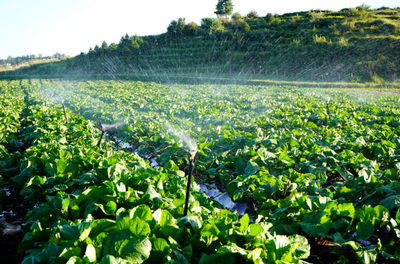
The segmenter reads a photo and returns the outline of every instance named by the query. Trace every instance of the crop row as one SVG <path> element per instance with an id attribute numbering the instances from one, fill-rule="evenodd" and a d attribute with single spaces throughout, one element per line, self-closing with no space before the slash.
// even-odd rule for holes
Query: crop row
<path id="1" fill-rule="evenodd" d="M 399 177 L 398 164 L 399 132 L 397 96 L 393 92 L 386 94 L 369 91 L 344 91 L 297 89 L 290 88 L 250 86 L 213 86 L 161 85 L 142 83 L 107 81 L 64 83 L 62 88 L 54 91 L 67 98 L 70 108 L 90 119 L 109 123 L 123 121 L 126 125 L 114 133 L 123 141 L 128 142 L 140 154 L 155 157 L 161 165 L 172 160 L 182 169 L 186 163 L 184 142 L 169 129 L 167 123 L 194 138 L 200 150 L 196 172 L 198 180 L 215 182 L 224 185 L 233 200 L 247 202 L 254 211 L 248 211 L 255 218 L 260 217 L 273 224 L 270 230 L 282 234 L 301 234 L 306 236 L 312 247 L 312 255 L 324 240 L 328 240 L 335 257 L 349 259 L 366 254 L 371 261 L 380 258 L 397 258 L 398 254 L 393 245 L 398 245 L 398 181 Z M 47 84 L 42 81 L 43 87 L 56 87 L 57 81 Z M 366 218 L 359 217 L 368 212 L 370 216 Z M 374 220 L 381 217 L 385 220 Z"/>
<path id="2" fill-rule="evenodd" d="M 200 192 L 198 184 L 194 183 L 189 202 L 189 216 L 183 216 L 183 207 L 186 185 L 185 173 L 171 160 L 164 162 L 163 166 L 157 169 L 152 169 L 147 162 L 135 154 L 115 149 L 108 140 L 99 145 L 100 131 L 90 122 L 68 110 L 65 116 L 60 104 L 48 105 L 43 101 L 47 95 L 35 86 L 35 81 L 23 80 L 21 83 L 28 106 L 23 109 L 23 118 L 20 123 L 18 139 L 28 146 L 19 159 L 19 174 L 11 179 L 22 187 L 21 196 L 33 206 L 26 216 L 23 228 L 25 235 L 19 247 L 20 254 L 26 254 L 23 263 L 165 263 L 205 263 L 230 262 L 273 263 L 279 260 L 293 262 L 309 257 L 309 246 L 305 238 L 299 235 L 283 236 L 268 232 L 270 223 L 257 221 L 251 223 L 247 214 L 240 218 L 237 214 L 222 208 L 220 204 Z"/>
<path id="3" fill-rule="evenodd" d="M 6 193 L 3 189 L 9 179 L 9 175 L 11 175 L 15 162 L 18 158 L 18 154 L 13 154 L 20 146 L 17 135 L 20 124 L 20 116 L 21 112 L 24 107 L 24 93 L 20 86 L 20 81 L 14 81 L 10 82 L 2 81 L 0 83 L 0 188 L 0 210 L 2 207 L 2 202 L 6 195 Z"/>

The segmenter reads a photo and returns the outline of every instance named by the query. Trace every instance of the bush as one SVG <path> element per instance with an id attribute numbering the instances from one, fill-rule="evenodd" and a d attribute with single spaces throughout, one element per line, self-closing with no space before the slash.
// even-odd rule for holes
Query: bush
<path id="1" fill-rule="evenodd" d="M 387 24 L 383 24 L 381 28 L 382 30 L 386 32 L 393 33 L 396 31 L 396 27 L 395 25 L 386 23 Z"/>
<path id="2" fill-rule="evenodd" d="M 326 38 L 326 37 L 321 35 L 320 37 L 318 34 L 315 34 L 313 37 L 314 44 L 315 43 L 328 43 L 327 39 Z M 332 42 L 330 41 L 328 42 L 330 43 Z"/>
<path id="3" fill-rule="evenodd" d="M 201 22 L 201 29 L 208 33 L 206 34 L 211 34 L 214 32 L 221 32 L 225 31 L 225 29 L 223 25 L 221 20 L 216 18 L 203 18 Z"/>
<path id="4" fill-rule="evenodd" d="M 270 13 L 268 13 L 265 18 L 265 21 L 268 23 L 266 24 L 270 24 L 275 20 L 275 16 Z"/>
<path id="5" fill-rule="evenodd" d="M 193 36 L 197 35 L 198 27 L 197 23 L 191 22 L 189 23 L 183 28 L 183 32 L 184 34 L 189 36 Z"/>
<path id="6" fill-rule="evenodd" d="M 385 23 L 381 20 L 376 20 L 372 22 L 369 24 L 371 27 L 379 27 L 383 25 Z"/>
<path id="7" fill-rule="evenodd" d="M 252 10 L 247 14 L 247 18 L 250 19 L 256 19 L 258 17 L 258 13 L 254 10 Z"/>
<path id="8" fill-rule="evenodd" d="M 233 14 L 231 18 L 232 24 L 238 24 L 243 22 L 244 20 L 243 16 L 239 13 L 237 12 Z"/>

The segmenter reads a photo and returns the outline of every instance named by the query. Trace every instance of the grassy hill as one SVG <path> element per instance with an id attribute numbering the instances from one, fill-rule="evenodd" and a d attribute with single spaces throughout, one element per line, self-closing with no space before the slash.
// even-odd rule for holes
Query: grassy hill
<path id="1" fill-rule="evenodd" d="M 160 35 L 139 37 L 123 36 L 118 44 L 104 44 L 74 58 L 55 63 L 39 64 L 9 72 L 2 72 L 3 76 L 17 75 L 62 76 L 99 76 L 113 78 L 147 78 L 153 80 L 178 77 L 197 78 L 205 77 L 248 78 L 283 80 L 320 81 L 380 82 L 397 80 L 400 76 L 400 9 L 381 8 L 372 10 L 363 5 L 356 8 L 344 9 L 338 12 L 326 11 L 315 11 L 291 13 L 280 15 L 269 14 L 265 17 L 258 17 L 256 13 L 250 13 L 245 18 L 237 14 L 228 19 L 205 18 L 200 26 L 193 23 L 186 24 L 183 19 L 171 22 L 166 33 Z"/>

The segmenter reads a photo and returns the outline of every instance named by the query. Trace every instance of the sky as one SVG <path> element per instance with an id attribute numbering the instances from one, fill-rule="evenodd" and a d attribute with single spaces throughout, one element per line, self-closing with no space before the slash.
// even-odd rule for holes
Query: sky
<path id="1" fill-rule="evenodd" d="M 92 46 L 99 45 L 105 40 L 108 44 L 117 43 L 124 34 L 140 36 L 164 34 L 170 22 L 179 18 L 185 18 L 186 23 L 193 22 L 200 24 L 202 18 L 211 17 L 216 17 L 215 12 L 218 0 L 154 0 L 150 1 L 142 0 L 8 0 L 0 0 L 0 59 L 5 59 L 9 56 L 15 57 L 33 54 L 37 55 L 50 56 L 58 52 L 70 56 L 76 56 L 82 52 L 87 53 Z M 262 17 L 268 13 L 281 14 L 292 12 L 314 10 L 328 10 L 337 11 L 345 8 L 356 7 L 364 3 L 374 8 L 385 6 L 392 8 L 400 6 L 399 0 L 337 0 L 331 1 L 311 0 L 293 1 L 243 0 L 232 0 L 234 7 L 233 11 L 246 15 L 253 9 Z"/>

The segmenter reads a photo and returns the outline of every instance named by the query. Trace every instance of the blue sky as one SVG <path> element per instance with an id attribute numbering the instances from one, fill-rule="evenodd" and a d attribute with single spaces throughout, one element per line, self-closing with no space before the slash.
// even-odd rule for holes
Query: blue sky
<path id="1" fill-rule="evenodd" d="M 109 44 L 113 42 L 117 44 L 124 34 L 143 36 L 164 33 L 169 23 L 181 17 L 185 18 L 187 22 L 193 22 L 200 24 L 201 19 L 207 17 L 215 17 L 214 11 L 218 0 L 154 0 L 150 1 L 140 0 L 35 0 L 0 0 L 0 33 L 2 37 L 0 43 L 0 59 L 6 59 L 9 55 L 13 57 L 31 54 L 53 55 L 57 52 L 63 54 L 74 56 L 82 52 L 88 52 L 89 48 L 101 44 L 104 40 Z M 400 2 L 396 0 L 368 0 L 364 1 L 352 0 L 319 1 L 315 0 L 291 1 L 242 0 L 233 0 L 234 11 L 245 15 L 252 10 L 257 11 L 260 16 L 264 16 L 268 13 L 280 14 L 291 12 L 313 10 L 331 10 L 335 11 L 349 7 L 355 7 L 365 3 L 375 9 L 382 6 L 395 7 L 400 6 Z"/>

